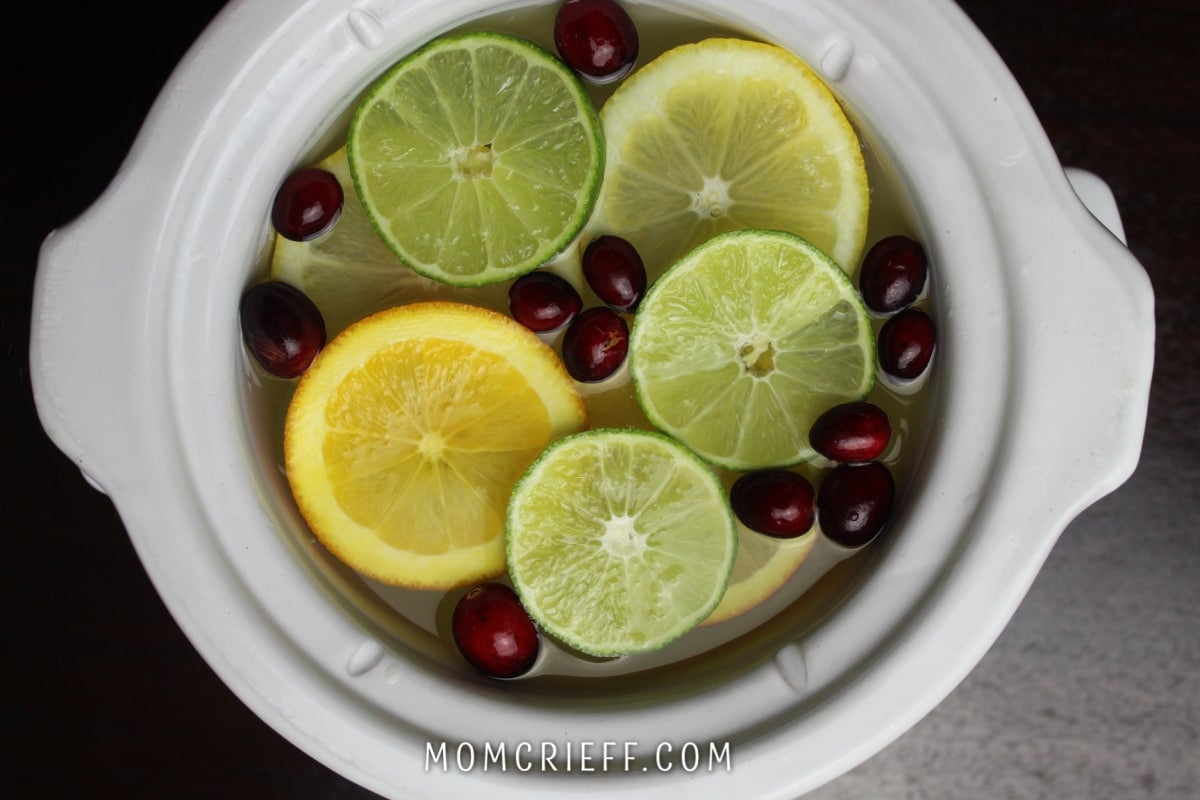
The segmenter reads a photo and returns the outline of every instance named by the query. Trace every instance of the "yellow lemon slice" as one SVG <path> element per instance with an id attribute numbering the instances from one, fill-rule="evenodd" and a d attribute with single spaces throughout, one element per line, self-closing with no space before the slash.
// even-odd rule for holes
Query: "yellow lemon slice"
<path id="1" fill-rule="evenodd" d="M 286 471 L 298 508 L 317 538 L 335 555 L 359 572 L 386 583 L 414 588 L 448 589 L 501 574 L 505 565 L 503 530 L 507 501 L 517 479 L 551 441 L 585 426 L 585 406 L 555 353 L 532 333 L 502 314 L 470 306 L 433 300 L 385 310 L 352 325 L 326 346 L 297 386 L 286 417 L 284 446 Z"/>
<path id="2" fill-rule="evenodd" d="M 719 605 L 701 625 L 706 626 L 732 619 L 759 605 L 783 586 L 809 557 L 817 541 L 817 530 L 815 526 L 803 535 L 790 539 L 781 539 L 755 532 L 738 523 L 738 544 L 736 558 L 728 587 Z"/>
<path id="3" fill-rule="evenodd" d="M 778 229 L 800 235 L 831 256 L 847 273 L 857 267 L 868 227 L 869 191 L 864 159 L 856 132 L 827 86 L 798 57 L 774 45 L 735 39 L 716 38 L 673 48 L 633 73 L 602 107 L 600 115 L 607 147 L 605 178 L 592 227 L 626 237 L 640 252 L 651 277 L 715 234 L 742 228 Z"/>

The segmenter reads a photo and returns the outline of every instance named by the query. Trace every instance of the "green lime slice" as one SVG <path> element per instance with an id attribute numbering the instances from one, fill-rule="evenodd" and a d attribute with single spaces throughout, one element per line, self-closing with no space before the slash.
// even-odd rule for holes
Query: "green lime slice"
<path id="1" fill-rule="evenodd" d="M 736 527 L 721 485 L 712 470 L 678 443 L 655 432 L 631 429 L 599 429 L 562 438 L 549 446 L 517 483 L 509 503 L 506 529 L 508 570 L 512 581 L 526 608 L 543 630 L 582 652 L 602 657 L 654 651 L 701 623 L 720 602 L 729 579 L 737 547 Z"/>
<path id="2" fill-rule="evenodd" d="M 814 457 L 807 434 L 817 416 L 833 405 L 866 397 L 874 385 L 875 347 L 871 321 L 856 288 L 837 264 L 806 240 L 780 231 L 745 230 L 721 234 L 690 252 L 654 283 L 641 304 L 630 338 L 630 367 L 638 399 L 650 421 L 712 463 L 736 470 L 792 465 Z"/>
<path id="3" fill-rule="evenodd" d="M 479 32 L 439 38 L 399 62 L 375 84 L 355 113 L 348 135 L 349 164 L 359 198 L 383 241 L 414 271 L 454 286 L 472 286 L 502 281 L 535 269 L 566 248 L 593 210 L 603 172 L 604 146 L 598 116 L 584 85 L 560 60 L 529 41 L 502 34 Z"/>

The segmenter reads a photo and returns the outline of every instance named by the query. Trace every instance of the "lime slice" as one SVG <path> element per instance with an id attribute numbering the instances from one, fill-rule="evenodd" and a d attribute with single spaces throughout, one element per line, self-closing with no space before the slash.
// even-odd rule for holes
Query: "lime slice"
<path id="1" fill-rule="evenodd" d="M 807 462 L 814 455 L 807 434 L 816 416 L 835 404 L 864 398 L 874 385 L 874 334 L 865 306 L 850 280 L 831 259 L 807 241 L 784 232 L 748 230 L 723 234 L 698 247 L 657 280 L 643 300 L 630 337 L 630 366 L 639 402 L 651 422 L 713 463 L 738 471 Z"/>
<path id="2" fill-rule="evenodd" d="M 607 147 L 605 180 L 593 228 L 626 237 L 638 249 L 652 277 L 699 244 L 721 232 L 747 228 L 779 229 L 795 233 L 813 242 L 849 272 L 857 267 L 868 227 L 869 189 L 859 138 L 830 90 L 801 60 L 780 47 L 757 42 L 718 38 L 676 47 L 634 72 L 603 106 L 601 115 Z"/>
<path id="3" fill-rule="evenodd" d="M 518 482 L 509 503 L 506 532 L 509 575 L 527 610 L 545 631 L 580 651 L 602 657 L 656 650 L 699 624 L 714 610 L 726 589 L 737 546 L 735 524 L 720 483 L 709 468 L 678 443 L 654 432 L 631 429 L 600 429 L 565 437 L 551 444 Z"/>
<path id="4" fill-rule="evenodd" d="M 355 193 L 344 148 L 340 148 L 316 165 L 336 176 L 343 189 L 344 201 L 341 213 L 331 230 L 314 240 L 299 242 L 277 234 L 271 264 L 271 277 L 299 288 L 315 303 L 322 314 L 330 337 L 354 322 L 382 309 L 423 300 L 450 299 L 493 308 L 503 308 L 505 293 L 502 287 L 492 286 L 469 289 L 454 289 L 418 274 L 401 262 L 376 233 Z"/>
<path id="5" fill-rule="evenodd" d="M 603 171 L 603 138 L 595 109 L 582 83 L 560 60 L 530 42 L 503 34 L 477 32 L 437 39 L 398 63 L 371 89 L 352 120 L 348 140 L 349 163 L 359 197 L 379 235 L 401 260 L 421 274 L 455 286 L 470 286 L 501 281 L 532 270 L 551 259 L 572 241 L 593 209 Z"/>

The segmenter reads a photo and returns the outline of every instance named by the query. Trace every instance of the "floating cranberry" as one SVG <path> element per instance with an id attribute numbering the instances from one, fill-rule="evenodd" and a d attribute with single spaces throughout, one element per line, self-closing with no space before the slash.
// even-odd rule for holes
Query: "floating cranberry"
<path id="1" fill-rule="evenodd" d="M 634 312 L 647 286 L 647 276 L 643 262 L 633 245 L 624 239 L 610 235 L 603 235 L 589 243 L 582 256 L 582 270 L 589 285 L 602 302 L 620 311 Z"/>
<path id="2" fill-rule="evenodd" d="M 924 249 L 918 242 L 904 235 L 894 235 L 878 241 L 867 253 L 862 262 L 859 279 L 861 294 L 868 307 L 880 314 L 891 314 L 912 304 L 922 292 L 927 279 L 927 259 Z"/>
<path id="3" fill-rule="evenodd" d="M 344 196 L 343 190 L 335 175 L 317 168 L 305 168 L 294 173 L 287 178 L 277 192 L 272 209 L 272 222 L 279 234 L 289 239 L 297 241 L 309 241 L 326 232 L 337 219 L 343 206 Z"/>
<path id="4" fill-rule="evenodd" d="M 638 54 L 639 41 L 636 27 L 626 11 L 615 0 L 568 0 L 558 10 L 555 21 L 553 35 L 559 54 L 567 64 L 592 83 L 602 84 L 621 79 L 631 70 Z"/>
<path id="5" fill-rule="evenodd" d="M 512 678 L 522 675 L 531 668 L 539 653 L 540 641 L 537 629 L 512 589 L 502 583 L 488 582 L 470 589 L 456 604 L 452 617 L 452 633 L 459 651 L 470 664 L 485 675 L 498 678 Z"/>
<path id="6" fill-rule="evenodd" d="M 852 463 L 872 461 L 882 454 L 890 439 L 891 427 L 886 413 L 877 406 L 868 402 L 850 402 L 833 407 L 826 411 L 814 422 L 809 435 L 810 444 L 818 453 L 833 461 Z"/>
<path id="7" fill-rule="evenodd" d="M 888 469 L 878 461 L 862 464 L 841 464 L 827 474 L 820 487 L 817 499 L 818 517 L 821 529 L 828 538 L 846 547 L 858 547 L 866 544 L 877 536 L 890 516 L 895 492 L 894 481 Z"/>
<path id="8" fill-rule="evenodd" d="M 811 528 L 815 518 L 814 493 L 812 485 L 803 476 L 784 470 L 764 470 L 741 475 L 731 488 L 730 499 L 732 508 L 739 520 L 748 528 L 778 538 L 792 538 L 802 535 Z"/>
<path id="9" fill-rule="evenodd" d="M 325 343 L 326 333 L 322 315 L 306 294 L 288 284 L 278 281 L 267 281 L 253 286 L 244 293 L 240 303 L 240 321 L 244 341 L 251 354 L 268 373 L 283 378 L 295 378 L 307 369 Z"/>
<path id="10" fill-rule="evenodd" d="M 582 309 L 582 300 L 572 285 L 561 277 L 553 273 L 540 270 L 520 277 L 511 286 L 508 295 L 509 307 L 513 317 L 524 326 L 536 332 L 553 331 L 570 322 Z"/>
<path id="11" fill-rule="evenodd" d="M 628 349 L 629 329 L 623 317 L 611 309 L 604 307 L 595 307 L 585 311 L 574 319 L 565 332 L 562 343 L 562 354 L 564 365 L 572 377 L 581 382 L 594 382 L 606 378 L 618 369 L 626 357 Z"/>
<path id="12" fill-rule="evenodd" d="M 889 319 L 880 330 L 878 342 L 879 361 L 885 372 L 898 379 L 911 380 L 921 375 L 928 366 L 934 351 L 936 340 L 936 332 L 931 318 L 922 310 L 914 307 L 906 309 Z"/>

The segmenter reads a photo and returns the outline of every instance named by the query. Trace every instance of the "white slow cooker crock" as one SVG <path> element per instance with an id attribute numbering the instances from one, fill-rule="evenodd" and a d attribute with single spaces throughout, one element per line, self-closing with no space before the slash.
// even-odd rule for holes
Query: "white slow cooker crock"
<path id="1" fill-rule="evenodd" d="M 855 559 L 844 584 L 794 618 L 784 614 L 712 654 L 622 680 L 494 683 L 468 673 L 425 631 L 402 622 L 349 575 L 323 565 L 270 461 L 270 427 L 252 416 L 237 318 L 238 300 L 267 243 L 266 210 L 281 179 L 305 157 L 328 145 L 317 137 L 344 115 L 350 99 L 403 53 L 468 19 L 510 5 L 469 0 L 234 0 L 211 25 L 170 79 L 111 188 L 87 213 L 46 240 L 37 276 L 31 358 L 37 409 L 50 436 L 115 503 L 147 571 L 175 618 L 209 664 L 249 707 L 292 742 L 344 776 L 388 797 L 558 797 L 602 791 L 618 796 L 795 797 L 869 758 L 932 709 L 981 658 L 1011 616 L 1059 534 L 1074 515 L 1128 478 L 1140 453 L 1153 355 L 1153 299 L 1147 277 L 1127 250 L 1080 202 L 1017 85 L 980 34 L 950 0 L 697 0 L 654 4 L 716 19 L 797 52 L 827 78 L 869 142 L 885 150 L 913 201 L 937 274 L 931 301 L 940 331 L 934 421 L 915 479 L 886 542 Z M 1121 231 L 1103 187 L 1079 174 L 1113 231 Z M 538 756 L 549 745 L 560 757 L 558 772 L 541 769 Z"/>

